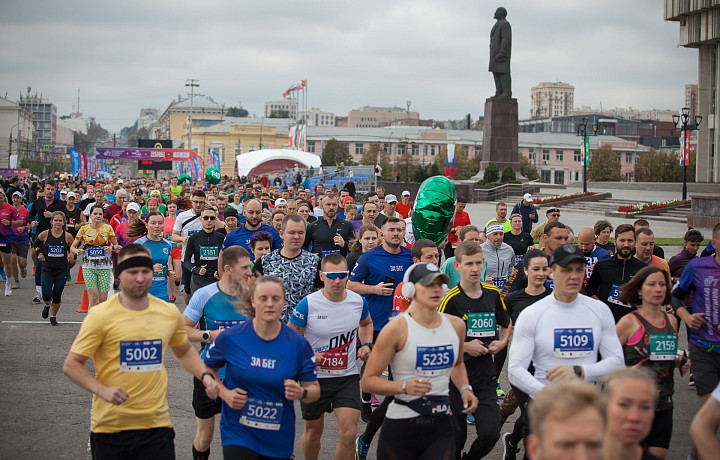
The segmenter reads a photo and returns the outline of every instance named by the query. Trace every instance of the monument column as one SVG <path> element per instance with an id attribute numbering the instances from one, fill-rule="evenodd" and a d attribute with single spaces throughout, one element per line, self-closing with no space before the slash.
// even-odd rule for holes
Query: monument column
<path id="1" fill-rule="evenodd" d="M 494 163 L 501 173 L 506 166 L 511 166 L 515 172 L 519 174 L 518 139 L 518 107 L 517 100 L 513 98 L 491 97 L 486 100 L 485 105 L 483 128 L 483 137 L 482 158 L 480 167 L 483 172 L 490 163 Z"/>

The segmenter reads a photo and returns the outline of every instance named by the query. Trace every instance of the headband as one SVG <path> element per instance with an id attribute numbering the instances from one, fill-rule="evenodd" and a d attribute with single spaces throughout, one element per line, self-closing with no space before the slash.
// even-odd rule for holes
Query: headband
<path id="1" fill-rule="evenodd" d="M 120 277 L 119 276 L 124 270 L 137 267 L 144 267 L 153 270 L 153 262 L 151 258 L 147 256 L 135 256 L 126 259 L 116 265 L 116 276 Z"/>
<path id="2" fill-rule="evenodd" d="M 492 233 L 499 232 L 500 232 L 504 233 L 504 229 L 503 225 L 499 224 L 491 224 L 486 228 L 486 232 L 484 232 L 488 235 Z"/>

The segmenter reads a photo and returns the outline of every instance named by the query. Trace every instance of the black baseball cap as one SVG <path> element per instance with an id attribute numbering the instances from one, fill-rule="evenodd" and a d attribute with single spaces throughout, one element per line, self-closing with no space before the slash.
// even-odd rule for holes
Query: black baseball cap
<path id="1" fill-rule="evenodd" d="M 562 267 L 566 267 L 571 261 L 578 260 L 585 262 L 585 256 L 581 249 L 575 244 L 568 243 L 562 245 L 556 249 L 550 258 L 549 263 L 551 267 L 556 264 L 560 265 Z"/>
<path id="2" fill-rule="evenodd" d="M 408 269 L 409 273 L 407 281 L 409 282 L 416 283 L 426 286 L 430 285 L 437 277 L 442 277 L 443 284 L 449 284 L 450 282 L 449 276 L 440 270 L 437 265 L 430 263 L 416 263 Z"/>
<path id="3" fill-rule="evenodd" d="M 556 213 L 560 213 L 560 212 L 559 208 L 553 207 L 550 208 L 546 210 L 546 214 L 553 213 L 558 212 Z"/>

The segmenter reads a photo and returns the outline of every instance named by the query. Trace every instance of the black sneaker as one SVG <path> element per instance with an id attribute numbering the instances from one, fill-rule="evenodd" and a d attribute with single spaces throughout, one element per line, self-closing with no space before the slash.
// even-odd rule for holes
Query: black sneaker
<path id="1" fill-rule="evenodd" d="M 503 435 L 503 460 L 516 460 L 516 456 L 519 452 L 520 449 L 518 447 L 514 447 L 510 445 L 509 440 L 511 433 L 508 432 Z"/>
<path id="2" fill-rule="evenodd" d="M 47 305 L 43 307 L 42 313 L 42 317 L 43 319 L 47 319 L 49 316 L 50 306 Z"/>
<path id="3" fill-rule="evenodd" d="M 50 317 L 50 324 L 53 326 L 57 326 L 58 324 L 57 319 L 54 317 Z"/>
<path id="4" fill-rule="evenodd" d="M 41 303 L 42 301 L 39 293 L 37 294 L 36 294 L 32 300 L 35 303 Z"/>
<path id="5" fill-rule="evenodd" d="M 361 414 L 361 418 L 364 423 L 369 423 L 372 413 L 372 407 L 371 403 L 368 403 L 362 402 Z"/>

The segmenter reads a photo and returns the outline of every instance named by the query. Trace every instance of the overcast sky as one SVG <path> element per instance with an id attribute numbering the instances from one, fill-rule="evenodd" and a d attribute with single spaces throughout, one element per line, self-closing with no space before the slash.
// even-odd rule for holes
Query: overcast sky
<path id="1" fill-rule="evenodd" d="M 199 91 L 230 107 L 241 105 L 253 114 L 262 114 L 264 101 L 276 99 L 292 84 L 308 79 L 308 105 L 343 115 L 363 105 L 404 107 L 408 99 L 421 117 L 442 120 L 482 115 L 485 99 L 495 94 L 492 74 L 487 71 L 489 36 L 496 6 L 506 6 L 513 31 L 512 68 L 513 94 L 518 100 L 521 119 L 529 117 L 531 87 L 542 81 L 561 81 L 575 85 L 575 105 L 679 110 L 684 104 L 684 84 L 697 82 L 697 50 L 678 47 L 679 23 L 664 21 L 662 0 L 605 0 L 597 3 L 578 0 L 515 0 L 499 3 L 474 0 L 348 1 L 128 0 L 121 2 L 87 1 L 0 1 L 0 94 L 14 100 L 30 86 L 57 105 L 59 115 L 70 114 L 80 89 L 80 109 L 114 132 L 133 124 L 143 106 L 164 110 L 175 97 L 186 92 L 186 78 L 199 79 Z"/>

